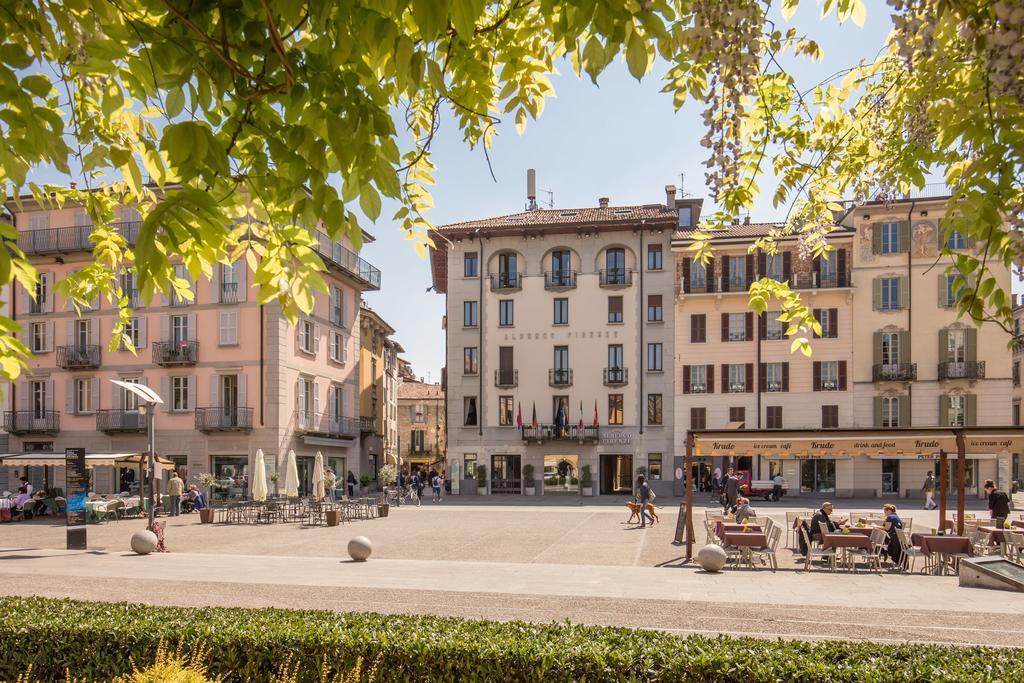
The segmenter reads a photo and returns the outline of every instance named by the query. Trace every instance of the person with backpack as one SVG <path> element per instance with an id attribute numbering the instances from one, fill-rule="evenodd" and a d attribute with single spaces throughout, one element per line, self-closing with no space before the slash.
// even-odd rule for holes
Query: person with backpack
<path id="1" fill-rule="evenodd" d="M 440 475 L 435 472 L 431 482 L 433 495 L 433 502 L 439 502 L 443 500 L 441 494 L 441 489 L 443 485 L 443 480 Z"/>

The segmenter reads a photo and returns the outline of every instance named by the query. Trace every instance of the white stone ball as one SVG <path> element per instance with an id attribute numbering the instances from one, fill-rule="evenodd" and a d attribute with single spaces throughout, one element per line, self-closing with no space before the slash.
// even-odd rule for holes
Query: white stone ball
<path id="1" fill-rule="evenodd" d="M 132 534 L 130 542 L 131 548 L 136 554 L 145 555 L 151 553 L 156 549 L 158 541 L 156 534 L 148 530 L 140 530 Z"/>
<path id="2" fill-rule="evenodd" d="M 698 564 L 706 571 L 714 573 L 723 569 L 726 563 L 727 557 L 724 549 L 717 545 L 713 544 L 708 544 L 701 548 L 697 555 Z"/>
<path id="3" fill-rule="evenodd" d="M 369 539 L 364 536 L 358 536 L 353 538 L 348 542 L 347 549 L 348 553 L 353 560 L 360 561 L 364 561 L 368 559 L 372 552 L 372 545 Z"/>

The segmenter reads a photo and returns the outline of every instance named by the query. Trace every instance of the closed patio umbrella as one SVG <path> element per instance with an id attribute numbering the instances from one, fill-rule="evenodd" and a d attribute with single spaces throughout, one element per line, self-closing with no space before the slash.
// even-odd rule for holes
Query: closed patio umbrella
<path id="1" fill-rule="evenodd" d="M 313 495 L 315 500 L 320 501 L 326 496 L 325 487 L 325 476 L 323 458 L 321 452 L 317 451 L 315 457 L 312 477 Z"/>
<path id="2" fill-rule="evenodd" d="M 255 460 L 255 469 L 252 480 L 251 491 L 251 496 L 252 500 L 259 502 L 266 500 L 268 490 L 267 484 L 264 453 L 261 449 L 257 449 Z"/>
<path id="3" fill-rule="evenodd" d="M 296 456 L 293 450 L 289 450 L 287 458 L 285 484 L 285 496 L 293 498 L 299 495 L 298 487 L 299 487 Z"/>

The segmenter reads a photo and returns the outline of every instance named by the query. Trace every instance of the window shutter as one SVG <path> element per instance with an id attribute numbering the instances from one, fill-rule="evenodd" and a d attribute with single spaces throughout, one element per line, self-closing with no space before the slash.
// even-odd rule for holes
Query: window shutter
<path id="1" fill-rule="evenodd" d="M 47 272 L 40 275 L 46 285 L 46 297 L 42 310 L 51 314 L 54 310 L 54 302 L 56 297 L 53 286 L 54 284 L 54 273 L 50 272 Z"/>
<path id="2" fill-rule="evenodd" d="M 841 359 L 838 363 L 838 387 L 840 391 L 847 391 L 847 361 Z"/>
<path id="3" fill-rule="evenodd" d="M 222 407 L 222 404 L 220 390 L 222 380 L 222 376 L 218 374 L 209 375 L 209 402 L 208 406 L 212 408 Z"/>
<path id="4" fill-rule="evenodd" d="M 313 399 L 313 412 L 318 415 L 321 413 L 320 406 L 319 383 L 315 381 L 312 383 Z"/>
<path id="5" fill-rule="evenodd" d="M 882 342 L 883 333 L 880 330 L 873 333 L 873 347 L 874 349 L 873 364 L 878 365 L 882 364 L 883 351 Z"/>
<path id="6" fill-rule="evenodd" d="M 28 313 L 30 310 L 31 299 L 29 295 L 29 291 L 19 283 L 15 283 L 19 293 L 18 301 L 19 301 L 18 313 L 23 315 Z"/>
<path id="7" fill-rule="evenodd" d="M 970 328 L 966 330 L 965 338 L 966 352 L 966 358 L 968 362 L 977 362 L 977 328 Z"/>
<path id="8" fill-rule="evenodd" d="M 188 328 L 188 341 L 194 341 L 198 339 L 197 317 L 195 313 L 190 313 L 187 320 Z"/>
<path id="9" fill-rule="evenodd" d="M 53 352 L 54 348 L 54 344 L 55 324 L 53 320 L 50 320 L 45 323 L 46 327 L 44 352 Z"/>
<path id="10" fill-rule="evenodd" d="M 754 340 L 753 327 L 753 312 L 745 312 L 745 340 Z"/>
<path id="11" fill-rule="evenodd" d="M 872 223 L 872 250 L 873 254 L 881 254 L 882 250 L 882 234 L 881 223 Z"/>
<path id="12" fill-rule="evenodd" d="M 757 261 L 758 265 L 757 270 L 757 275 L 762 278 L 767 275 L 766 258 L 766 252 L 759 250 L 757 254 Z"/>
<path id="13" fill-rule="evenodd" d="M 812 314 L 815 319 L 820 323 L 822 322 L 822 309 L 814 308 L 816 309 L 812 309 Z M 813 331 L 813 338 L 819 338 L 822 336 Z"/>
<path id="14" fill-rule="evenodd" d="M 883 397 L 879 396 L 875 396 L 873 399 L 874 405 L 874 424 L 875 428 L 882 428 L 882 405 Z"/>
<path id="15" fill-rule="evenodd" d="M 721 342 L 729 342 L 729 314 L 725 313 L 721 313 Z"/>
<path id="16" fill-rule="evenodd" d="M 119 410 L 123 408 L 124 404 L 123 399 L 123 390 L 119 386 L 111 384 L 111 409 Z M 164 393 L 160 393 L 161 398 L 165 399 L 165 406 L 167 397 Z"/>
<path id="17" fill-rule="evenodd" d="M 782 273 L 783 281 L 788 283 L 791 279 L 792 275 L 792 254 L 788 251 L 782 251 Z"/>
<path id="18" fill-rule="evenodd" d="M 765 392 L 767 388 L 767 383 L 766 372 L 767 364 L 762 362 L 759 369 L 759 389 L 761 392 Z"/>
<path id="19" fill-rule="evenodd" d="M 164 375 L 160 379 L 160 396 L 164 399 L 164 403 L 161 405 L 164 412 L 170 411 L 173 404 L 173 397 L 170 390 L 171 385 L 169 376 Z"/>
<path id="20" fill-rule="evenodd" d="M 902 332 L 897 335 L 898 343 L 898 363 L 908 363 L 910 360 L 910 336 L 909 332 Z"/>
<path id="21" fill-rule="evenodd" d="M 710 394 L 714 393 L 714 364 L 706 364 L 706 392 Z M 723 385 L 724 387 L 724 380 Z"/>
<path id="22" fill-rule="evenodd" d="M 899 241 L 898 250 L 901 252 L 909 252 L 910 250 L 911 239 L 910 230 L 910 221 L 899 221 Z"/>
<path id="23" fill-rule="evenodd" d="M 911 427 L 912 424 L 910 396 L 900 396 L 898 401 L 899 425 L 901 427 Z"/>
<path id="24" fill-rule="evenodd" d="M 789 392 L 789 362 L 783 362 L 782 365 L 782 392 Z"/>
<path id="25" fill-rule="evenodd" d="M 899 286 L 900 308 L 904 310 L 910 308 L 910 296 L 909 279 L 906 275 L 899 277 Z"/>
<path id="26" fill-rule="evenodd" d="M 813 368 L 812 389 L 817 392 L 821 390 L 821 365 L 820 361 L 813 361 Z"/>
<path id="27" fill-rule="evenodd" d="M 213 269 L 211 281 L 212 294 L 211 299 L 213 301 L 223 303 L 224 299 L 224 290 L 222 286 L 223 276 L 224 269 L 231 267 L 220 263 L 215 263 Z"/>
<path id="28" fill-rule="evenodd" d="M 767 312 L 759 314 L 758 319 L 758 335 L 761 340 L 765 340 L 767 337 Z"/>
<path id="29" fill-rule="evenodd" d="M 949 397 L 944 395 L 939 395 L 939 426 L 949 426 Z"/>
<path id="30" fill-rule="evenodd" d="M 975 426 L 977 423 L 977 395 L 971 394 L 966 396 L 966 413 L 965 426 Z"/>
<path id="31" fill-rule="evenodd" d="M 938 338 L 939 342 L 938 357 L 940 363 L 946 363 L 949 361 L 948 346 L 948 336 L 949 334 L 948 330 L 939 330 Z"/>
<path id="32" fill-rule="evenodd" d="M 842 286 L 849 286 L 850 284 L 847 280 L 847 249 L 836 249 L 837 276 L 839 285 Z"/>
<path id="33" fill-rule="evenodd" d="M 838 308 L 832 308 L 828 309 L 829 313 L 829 338 L 838 338 Z"/>
<path id="34" fill-rule="evenodd" d="M 348 357 L 348 351 L 349 339 L 348 335 L 340 335 L 341 353 L 341 359 L 343 364 L 347 363 Z"/>
<path id="35" fill-rule="evenodd" d="M 950 304 L 948 296 L 947 277 L 945 273 L 941 273 L 937 276 L 938 292 L 938 306 L 941 308 L 948 308 Z"/>
<path id="36" fill-rule="evenodd" d="M 187 393 L 188 401 L 187 410 L 193 410 L 196 408 L 197 392 L 197 377 L 193 375 L 186 378 L 187 384 Z"/>
<path id="37" fill-rule="evenodd" d="M 68 377 L 65 382 L 65 413 L 69 415 L 74 414 L 74 379 Z"/>
<path id="38" fill-rule="evenodd" d="M 296 408 L 297 412 L 301 413 L 306 403 L 305 400 L 305 382 L 300 379 L 296 381 L 296 388 L 295 392 L 296 398 Z"/>
<path id="39" fill-rule="evenodd" d="M 729 366 L 726 364 L 722 364 L 720 367 L 721 389 L 720 390 L 722 394 L 731 392 Z"/>
<path id="40" fill-rule="evenodd" d="M 873 310 L 881 310 L 882 306 L 882 295 L 881 278 L 877 277 L 872 282 L 873 295 L 872 302 L 872 306 Z"/>
<path id="41" fill-rule="evenodd" d="M 690 288 L 691 259 L 688 256 L 681 259 L 681 290 L 685 293 L 690 293 Z"/>
<path id="42" fill-rule="evenodd" d="M 314 340 L 313 351 L 315 355 L 318 355 L 320 351 L 320 325 L 316 322 L 314 325 Z"/>
<path id="43" fill-rule="evenodd" d="M 691 384 L 690 365 L 683 365 L 682 368 L 682 375 L 683 393 L 687 394 L 691 393 Z"/>
<path id="44" fill-rule="evenodd" d="M 238 389 L 238 397 L 237 401 L 239 407 L 248 407 L 247 396 L 247 374 L 243 372 L 237 375 Z"/>
<path id="45" fill-rule="evenodd" d="M 745 257 L 745 278 L 748 288 L 755 278 L 755 263 L 753 254 L 748 253 Z"/>
<path id="46" fill-rule="evenodd" d="M 753 376 L 753 370 L 754 366 L 753 363 L 745 363 L 745 393 L 753 393 L 753 385 L 754 381 Z"/>
<path id="47" fill-rule="evenodd" d="M 148 316 L 141 316 L 137 318 L 138 324 L 138 336 L 139 342 L 138 347 L 141 348 L 147 346 L 147 336 Z"/>
<path id="48" fill-rule="evenodd" d="M 45 401 L 45 410 L 53 412 L 55 403 L 54 388 L 55 384 L 54 380 L 47 380 L 45 387 L 46 392 Z"/>
<path id="49" fill-rule="evenodd" d="M 99 346 L 100 342 L 100 336 L 99 332 L 100 324 L 100 319 L 91 319 L 89 322 L 89 339 L 91 345 Z"/>
<path id="50" fill-rule="evenodd" d="M 225 345 L 227 342 L 227 325 L 229 316 L 228 312 L 223 311 L 218 314 L 218 341 L 219 345 Z"/>
<path id="51" fill-rule="evenodd" d="M 94 377 L 90 381 L 90 396 L 91 402 L 90 409 L 94 413 L 100 409 L 100 394 L 99 387 L 100 383 L 99 378 Z"/>
<path id="52" fill-rule="evenodd" d="M 237 284 L 237 301 L 244 302 L 247 300 L 248 281 L 248 264 L 243 255 L 242 257 L 235 261 L 232 266 Z"/>
<path id="53" fill-rule="evenodd" d="M 75 325 L 75 318 L 68 318 L 66 321 L 66 344 L 69 346 L 73 346 L 75 343 L 74 327 Z"/>
<path id="54" fill-rule="evenodd" d="M 715 292 L 715 259 L 712 257 L 707 260 L 706 267 L 706 284 L 708 292 Z"/>
<path id="55" fill-rule="evenodd" d="M 821 266 L 824 256 L 812 258 L 812 267 L 814 286 L 821 286 Z"/>
<path id="56" fill-rule="evenodd" d="M 31 409 L 31 385 L 29 381 L 18 382 L 18 402 L 20 411 L 27 411 Z"/>
<path id="57" fill-rule="evenodd" d="M 165 342 L 165 343 L 170 341 L 170 315 L 169 314 L 161 316 L 161 341 Z"/>

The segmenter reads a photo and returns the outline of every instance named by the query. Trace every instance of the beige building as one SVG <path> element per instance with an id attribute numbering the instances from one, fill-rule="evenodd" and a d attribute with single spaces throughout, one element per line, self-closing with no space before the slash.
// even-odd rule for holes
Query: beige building
<path id="1" fill-rule="evenodd" d="M 445 395 L 441 385 L 414 380 L 401 381 L 398 387 L 398 434 L 403 472 L 408 474 L 415 470 L 428 471 L 432 468 L 443 471 L 447 468 L 446 456 L 447 450 L 445 404 Z"/>
<path id="2" fill-rule="evenodd" d="M 485 466 L 488 493 L 520 494 L 524 491 L 523 468 L 532 464 L 537 495 L 580 494 L 583 468 L 588 467 L 594 494 L 629 493 L 638 468 L 646 468 L 659 493 L 671 490 L 673 415 L 674 284 L 669 244 L 681 214 L 696 222 L 700 201 L 678 201 L 671 185 L 660 203 L 615 207 L 602 197 L 596 207 L 535 210 L 437 227 L 431 258 L 435 291 L 446 296 L 448 471 L 470 476 L 477 465 Z"/>
<path id="3" fill-rule="evenodd" d="M 61 451 L 67 447 L 83 447 L 94 452 L 140 451 L 146 448 L 145 424 L 132 395 L 111 385 L 112 379 L 145 383 L 166 400 L 156 419 L 157 452 L 175 461 L 187 482 L 208 471 L 222 480 L 214 498 L 246 498 L 256 448 L 263 448 L 268 474 L 283 473 L 287 451 L 294 450 L 298 456 L 300 491 L 310 491 L 314 454 L 321 450 L 330 469 L 361 473 L 358 403 L 359 329 L 356 319 L 362 292 L 380 287 L 380 271 L 359 257 L 348 243 L 333 243 L 321 232 L 318 250 L 326 265 L 327 295 L 316 294 L 314 310 L 293 325 L 285 319 L 278 304 L 257 305 L 244 260 L 231 267 L 217 265 L 212 279 L 192 282 L 193 299 L 159 296 L 149 305 L 142 305 L 133 271 L 124 272 L 121 283 L 135 313 L 128 332 L 138 353 L 122 348 L 109 352 L 108 344 L 118 308 L 100 300 L 80 314 L 55 289 L 62 278 L 92 261 L 88 216 L 74 205 L 48 210 L 23 197 L 23 209 L 7 204 L 19 232 L 18 245 L 31 259 L 41 275 L 33 297 L 16 283 L 5 298 L 12 302 L 12 314 L 23 328 L 21 338 L 35 354 L 28 370 L 9 392 L 11 407 L 4 412 L 4 427 L 10 435 L 9 451 Z M 134 487 L 134 472 L 97 468 L 93 473 L 92 488 L 100 493 Z M 138 213 L 124 207 L 118 227 L 131 244 L 140 227 Z M 41 486 L 44 468 L 29 468 L 28 476 Z M 189 277 L 183 266 L 176 266 L 179 277 Z M 8 468 L 0 468 L 4 476 L 14 476 Z"/>
<path id="4" fill-rule="evenodd" d="M 1011 353 L 1012 357 L 1011 375 L 1013 388 L 1011 399 L 1011 424 L 1015 426 L 1024 425 L 1024 415 L 1022 415 L 1022 403 L 1024 403 L 1024 380 L 1021 375 L 1024 370 L 1024 294 L 1014 296 L 1014 321 L 1013 325 L 1014 341 Z M 1019 482 L 1024 480 L 1024 470 L 1021 463 L 1021 456 L 1014 458 L 1012 475 L 1013 479 Z"/>
<path id="5" fill-rule="evenodd" d="M 396 331 L 378 314 L 363 301 L 359 311 L 360 346 L 359 381 L 360 413 L 360 426 L 364 472 L 375 480 L 380 466 L 389 463 L 396 463 L 398 429 L 397 424 L 397 354 L 402 348 L 391 337 Z"/>

